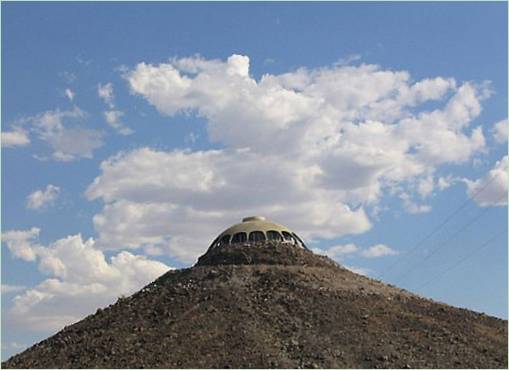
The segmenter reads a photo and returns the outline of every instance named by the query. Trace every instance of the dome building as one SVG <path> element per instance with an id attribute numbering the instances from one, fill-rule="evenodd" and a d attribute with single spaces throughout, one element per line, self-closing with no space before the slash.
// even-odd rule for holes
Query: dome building
<path id="1" fill-rule="evenodd" d="M 222 247 L 222 246 L 240 244 L 248 244 L 266 241 L 273 241 L 291 244 L 304 249 L 308 250 L 305 244 L 297 234 L 286 227 L 272 222 L 261 216 L 252 216 L 242 219 L 241 223 L 231 226 L 220 234 L 212 243 L 209 248 L 210 250 Z"/>

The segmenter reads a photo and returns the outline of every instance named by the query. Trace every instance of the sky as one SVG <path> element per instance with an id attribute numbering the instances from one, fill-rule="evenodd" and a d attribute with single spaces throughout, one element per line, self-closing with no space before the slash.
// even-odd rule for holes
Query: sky
<path id="1" fill-rule="evenodd" d="M 2 360 L 149 283 L 169 269 L 190 267 L 220 232 L 248 215 L 263 215 L 296 231 L 316 253 L 327 255 L 348 269 L 445 303 L 507 318 L 507 115 L 507 3 L 28 3 L 2 2 L 2 260 Z"/>

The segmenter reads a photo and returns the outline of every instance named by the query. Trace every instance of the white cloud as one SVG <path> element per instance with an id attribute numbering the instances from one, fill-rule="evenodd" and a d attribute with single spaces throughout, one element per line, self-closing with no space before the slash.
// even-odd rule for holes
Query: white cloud
<path id="1" fill-rule="evenodd" d="M 301 68 L 281 75 L 265 75 L 257 81 L 249 75 L 249 57 L 233 55 L 225 61 L 204 59 L 198 56 L 177 59 L 158 65 L 142 63 L 124 74 L 133 92 L 143 97 L 163 115 L 195 114 L 206 119 L 209 139 L 224 145 L 222 150 L 163 152 L 145 148 L 122 153 L 102 163 L 100 174 L 86 192 L 88 199 L 103 199 L 104 209 L 94 217 L 94 224 L 99 234 L 98 245 L 102 248 L 115 248 L 120 246 L 162 249 L 186 261 L 192 261 L 226 225 L 237 222 L 246 214 L 262 214 L 288 225 L 308 238 L 336 238 L 343 235 L 363 233 L 372 226 L 364 211 L 365 205 L 376 206 L 387 189 L 399 188 L 405 210 L 412 213 L 429 212 L 430 206 L 417 204 L 413 199 L 416 195 L 428 196 L 435 187 L 432 175 L 440 165 L 447 163 L 463 163 L 484 149 L 485 143 L 482 128 L 470 126 L 481 111 L 480 101 L 489 95 L 489 88 L 470 83 L 458 84 L 452 79 L 439 77 L 413 82 L 408 72 L 385 70 L 376 65 L 337 66 L 314 69 Z M 429 112 L 420 106 L 432 99 L 442 106 Z"/>
<path id="2" fill-rule="evenodd" d="M 340 58 L 335 64 L 335 66 L 345 66 L 351 64 L 356 61 L 358 61 L 363 57 L 359 54 L 350 54 L 343 58 Z"/>
<path id="3" fill-rule="evenodd" d="M 60 192 L 60 188 L 51 184 L 48 184 L 45 190 L 37 190 L 30 194 L 27 198 L 27 208 L 32 209 L 39 209 L 45 206 L 52 205 L 57 198 Z"/>
<path id="4" fill-rule="evenodd" d="M 104 135 L 99 131 L 80 127 L 80 124 L 86 116 L 85 112 L 75 106 L 73 110 L 66 111 L 62 111 L 58 109 L 44 112 L 34 116 L 26 117 L 17 121 L 15 124 L 20 130 L 23 125 L 41 140 L 49 145 L 53 150 L 52 155 L 53 159 L 60 161 L 71 161 L 80 158 L 92 158 L 94 150 L 103 145 L 102 136 Z"/>
<path id="5" fill-rule="evenodd" d="M 432 209 L 431 205 L 419 204 L 412 200 L 411 196 L 408 193 L 404 192 L 400 194 L 399 193 L 399 197 L 403 202 L 403 207 L 405 211 L 411 214 L 415 214 L 426 213 L 430 212 Z"/>
<path id="6" fill-rule="evenodd" d="M 144 148 L 116 156 L 101 164 L 102 173 L 88 188 L 86 194 L 89 199 L 102 198 L 106 203 L 102 212 L 94 217 L 94 224 L 100 236 L 97 244 L 105 248 L 116 248 L 121 245 L 133 248 L 149 246 L 163 246 L 172 253 L 188 261 L 192 261 L 205 250 L 214 237 L 229 223 L 236 223 L 247 214 L 263 214 L 275 220 L 282 220 L 305 237 L 320 237 L 329 238 L 350 233 L 361 233 L 371 226 L 363 209 L 352 209 L 342 202 L 343 192 L 313 188 L 312 168 L 303 167 L 298 162 L 282 163 L 278 157 L 269 156 L 261 157 L 244 150 L 227 151 L 221 150 L 198 152 L 181 151 L 163 152 Z"/>
<path id="7" fill-rule="evenodd" d="M 394 255 L 398 255 L 397 251 L 384 244 L 378 244 L 371 246 L 367 248 L 360 248 L 352 243 L 342 245 L 337 245 L 324 250 L 318 248 L 314 248 L 313 252 L 320 254 L 325 255 L 335 260 L 340 262 L 343 258 L 348 256 L 353 257 L 378 258 L 379 257 Z"/>
<path id="8" fill-rule="evenodd" d="M 103 85 L 102 84 L 98 84 L 97 91 L 100 98 L 112 109 L 114 108 L 114 96 L 113 87 L 112 83 L 107 83 Z"/>
<path id="9" fill-rule="evenodd" d="M 15 353 L 19 352 L 24 349 L 28 347 L 28 345 L 14 341 L 8 342 L 2 341 L 1 347 L 3 351 L 4 350 L 14 351 Z"/>
<path id="10" fill-rule="evenodd" d="M 455 80 L 442 78 L 426 79 L 412 84 L 407 72 L 386 71 L 375 65 L 340 66 L 310 70 L 304 68 L 280 75 L 264 75 L 258 82 L 249 76 L 249 59 L 244 56 L 233 55 L 225 62 L 217 60 L 205 60 L 199 57 L 173 59 L 167 64 L 154 65 L 141 63 L 125 75 L 133 92 L 144 97 L 163 114 L 171 116 L 182 112 L 194 111 L 208 120 L 208 131 L 211 139 L 236 148 L 247 147 L 254 151 L 300 153 L 305 146 L 308 156 L 328 154 L 332 159 L 339 156 L 359 157 L 361 170 L 369 163 L 374 177 L 394 166 L 392 176 L 413 176 L 415 171 L 422 171 L 426 165 L 465 161 L 484 147 L 484 138 L 480 127 L 470 131 L 470 136 L 465 132 L 473 118 L 477 117 L 481 111 L 480 100 L 488 94 L 486 88 L 467 83 L 457 87 Z M 443 109 L 413 114 L 407 109 L 430 100 L 439 100 L 452 93 L 451 97 Z"/>
<path id="11" fill-rule="evenodd" d="M 419 204 L 409 201 L 408 202 L 404 202 L 404 208 L 407 212 L 411 214 L 415 214 L 426 213 L 431 212 L 432 208 L 430 205 L 423 204 Z"/>
<path id="12" fill-rule="evenodd" d="M 493 131 L 493 135 L 496 142 L 501 143 L 506 142 L 508 139 L 508 133 L 509 121 L 506 119 L 498 122 L 494 124 Z"/>
<path id="13" fill-rule="evenodd" d="M 508 156 L 506 155 L 501 160 L 497 161 L 492 169 L 484 176 L 474 181 L 464 179 L 467 186 L 467 193 L 476 203 L 482 207 L 491 206 L 507 206 L 508 178 Z"/>
<path id="14" fill-rule="evenodd" d="M 6 243 L 11 253 L 17 258 L 22 259 L 26 261 L 35 261 L 37 253 L 35 252 L 41 247 L 37 244 L 34 244 L 34 240 L 39 236 L 40 229 L 35 227 L 28 230 L 15 230 L 9 231 L 2 233 L 2 242 Z"/>
<path id="15" fill-rule="evenodd" d="M 98 96 L 102 99 L 109 109 L 104 112 L 104 116 L 107 123 L 121 135 L 129 135 L 134 133 L 133 130 L 125 126 L 121 119 L 125 113 L 115 108 L 114 96 L 113 87 L 112 83 L 108 83 L 104 85 L 98 84 Z"/>
<path id="16" fill-rule="evenodd" d="M 121 111 L 117 110 L 108 110 L 110 111 L 105 111 L 104 114 L 106 122 L 120 134 L 123 135 L 129 135 L 134 133 L 135 132 L 131 129 L 127 127 L 121 122 L 121 117 L 125 114 Z"/>
<path id="17" fill-rule="evenodd" d="M 66 88 L 64 92 L 65 96 L 72 102 L 73 102 L 75 95 L 75 94 L 70 88 Z"/>
<path id="18" fill-rule="evenodd" d="M 388 246 L 383 244 L 378 244 L 370 247 L 362 251 L 361 254 L 363 257 L 372 258 L 381 257 L 383 256 L 396 255 L 399 253 Z"/>
<path id="19" fill-rule="evenodd" d="M 343 245 L 338 245 L 328 248 L 326 252 L 327 255 L 333 257 L 338 257 L 347 254 L 349 254 L 357 252 L 358 247 L 354 244 L 350 243 L 349 244 Z"/>
<path id="20" fill-rule="evenodd" d="M 313 252 L 324 255 L 336 260 L 340 260 L 343 257 L 358 252 L 358 247 L 352 243 L 342 245 L 337 245 L 330 247 L 325 250 L 318 248 L 313 248 Z"/>
<path id="21" fill-rule="evenodd" d="M 108 261 L 102 252 L 96 249 L 94 239 L 83 240 L 80 235 L 73 235 L 56 241 L 48 246 L 33 244 L 34 237 L 39 233 L 38 229 L 23 231 L 8 231 L 2 235 L 3 241 L 15 257 L 30 261 L 37 261 L 39 270 L 49 276 L 49 278 L 14 298 L 12 307 L 7 315 L 11 325 L 16 325 L 33 330 L 56 330 L 93 312 L 99 307 L 112 303 L 121 295 L 130 295 L 170 269 L 165 264 L 123 251 L 114 256 Z"/>
<path id="22" fill-rule="evenodd" d="M 345 268 L 351 271 L 360 275 L 367 276 L 372 275 L 373 271 L 371 269 L 360 267 L 351 266 L 347 265 L 341 265 Z"/>
<path id="23" fill-rule="evenodd" d="M 30 140 L 25 130 L 19 129 L 19 128 L 12 131 L 4 132 L 1 133 L 1 141 L 2 147 L 7 147 L 24 146 L 30 143 Z"/>
<path id="24" fill-rule="evenodd" d="M 420 196 L 424 198 L 430 195 L 434 189 L 434 180 L 432 175 L 428 175 L 420 180 L 418 184 L 417 190 Z"/>
<path id="25" fill-rule="evenodd" d="M 14 285 L 5 284 L 1 284 L 1 293 L 4 294 L 12 293 L 21 291 L 25 289 L 25 287 L 24 286 Z"/>
<path id="26" fill-rule="evenodd" d="M 451 176 L 447 176 L 445 177 L 439 177 L 437 183 L 437 185 L 440 190 L 444 190 L 448 188 L 452 185 L 458 181 L 458 179 Z"/>

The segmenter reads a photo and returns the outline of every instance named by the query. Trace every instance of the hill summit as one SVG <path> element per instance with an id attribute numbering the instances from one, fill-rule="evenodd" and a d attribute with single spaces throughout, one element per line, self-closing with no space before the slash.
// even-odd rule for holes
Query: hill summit
<path id="1" fill-rule="evenodd" d="M 115 303 L 62 330 L 3 363 L 4 368 L 507 368 L 507 321 L 438 303 L 354 273 L 340 266 L 330 259 L 282 241 L 265 241 L 254 243 L 237 243 L 209 249 L 193 267 L 168 272 L 130 297 L 120 299 Z"/>

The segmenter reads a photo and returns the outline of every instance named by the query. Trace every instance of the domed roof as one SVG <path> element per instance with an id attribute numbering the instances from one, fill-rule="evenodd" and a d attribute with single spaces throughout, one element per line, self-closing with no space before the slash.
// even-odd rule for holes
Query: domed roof
<path id="1" fill-rule="evenodd" d="M 233 225 L 221 233 L 211 244 L 210 249 L 226 245 L 241 243 L 245 244 L 248 243 L 260 242 L 268 240 L 279 241 L 292 244 L 302 248 L 308 249 L 305 245 L 301 238 L 288 228 L 284 226 L 271 221 L 262 216 L 252 216 L 243 218 L 241 223 Z"/>

